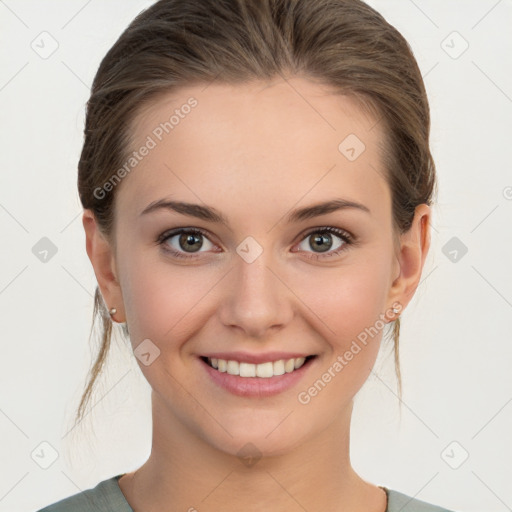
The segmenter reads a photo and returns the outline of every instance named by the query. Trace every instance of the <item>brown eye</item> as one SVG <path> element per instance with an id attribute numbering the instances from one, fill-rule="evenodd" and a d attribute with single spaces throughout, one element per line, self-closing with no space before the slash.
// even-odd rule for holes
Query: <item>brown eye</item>
<path id="1" fill-rule="evenodd" d="M 330 234 L 325 234 L 319 233 L 317 234 L 309 235 L 309 245 L 311 249 L 317 250 L 317 249 L 321 252 L 325 252 L 330 250 L 333 244 L 332 235 Z"/>
<path id="2" fill-rule="evenodd" d="M 197 257 L 194 255 L 211 250 L 214 246 L 205 233 L 197 228 L 191 228 L 185 229 L 181 228 L 165 232 L 159 237 L 158 242 L 163 248 L 173 256 L 185 258 L 192 258 Z M 205 251 L 199 251 L 203 248 L 208 249 Z"/>
<path id="3" fill-rule="evenodd" d="M 300 251 L 311 252 L 316 255 L 322 255 L 331 256 L 341 253 L 348 246 L 353 243 L 351 235 L 340 229 L 332 227 L 324 227 L 322 228 L 317 228 L 309 232 L 298 247 Z"/>
<path id="4" fill-rule="evenodd" d="M 191 233 L 182 233 L 178 239 L 178 243 L 181 249 L 185 250 L 187 252 L 194 252 L 202 247 L 203 243 L 202 236 L 201 234 Z"/>

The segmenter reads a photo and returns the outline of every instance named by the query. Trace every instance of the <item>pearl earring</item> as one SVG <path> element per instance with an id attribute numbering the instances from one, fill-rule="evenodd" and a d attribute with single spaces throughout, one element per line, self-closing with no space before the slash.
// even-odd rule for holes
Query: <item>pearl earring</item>
<path id="1" fill-rule="evenodd" d="M 109 311 L 109 313 L 111 317 L 112 319 L 114 314 L 115 315 L 117 313 L 117 309 L 115 308 L 111 308 Z"/>

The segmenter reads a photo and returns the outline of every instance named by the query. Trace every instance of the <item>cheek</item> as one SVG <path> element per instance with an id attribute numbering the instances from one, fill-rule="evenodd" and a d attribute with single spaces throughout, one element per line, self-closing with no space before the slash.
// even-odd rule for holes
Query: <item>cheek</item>
<path id="1" fill-rule="evenodd" d="M 129 328 L 134 345 L 139 340 L 149 338 L 159 344 L 174 339 L 180 339 L 186 325 L 190 328 L 190 321 L 194 316 L 194 312 L 201 309 L 200 304 L 219 280 L 219 276 L 206 266 L 193 268 L 169 263 L 161 256 L 138 254 L 132 252 L 132 257 L 126 259 L 123 263 L 123 280 L 121 284 Z"/>
<path id="2" fill-rule="evenodd" d="M 336 272 L 315 275 L 314 282 L 305 283 L 299 294 L 318 317 L 313 328 L 322 335 L 329 347 L 321 361 L 317 370 L 304 384 L 297 398 L 299 403 L 308 406 L 303 409 L 313 416 L 329 414 L 333 420 L 356 394 L 365 382 L 370 374 L 378 354 L 383 331 L 387 324 L 381 316 L 386 309 L 387 286 L 389 282 L 385 269 L 386 261 L 373 261 L 368 263 L 344 267 Z"/>
<path id="3" fill-rule="evenodd" d="M 385 258 L 377 259 L 373 255 L 373 259 L 345 265 L 335 269 L 329 269 L 325 272 L 315 272 L 301 277 L 302 281 L 299 292 L 304 301 L 327 326 L 326 337 L 330 339 L 346 340 L 357 335 L 367 327 L 373 326 L 387 307 L 386 300 L 389 290 L 389 263 Z"/>
<path id="4" fill-rule="evenodd" d="M 303 282 L 297 293 L 314 313 L 316 318 L 313 328 L 322 335 L 328 347 L 316 373 L 308 386 L 315 386 L 317 379 L 330 382 L 321 393 L 322 397 L 314 400 L 317 407 L 326 407 L 331 402 L 343 407 L 357 392 L 368 378 L 378 354 L 383 333 L 387 325 L 386 320 L 381 318 L 387 307 L 386 301 L 389 290 L 389 270 L 390 258 L 376 258 L 374 254 L 387 254 L 371 249 L 368 257 L 362 252 L 358 254 L 357 261 L 348 260 L 338 268 L 302 276 Z M 321 382 L 317 389 L 323 389 Z"/>

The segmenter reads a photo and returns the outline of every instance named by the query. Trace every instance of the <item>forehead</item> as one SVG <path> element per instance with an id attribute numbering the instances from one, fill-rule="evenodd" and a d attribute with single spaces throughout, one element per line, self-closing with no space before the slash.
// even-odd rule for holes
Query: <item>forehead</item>
<path id="1" fill-rule="evenodd" d="M 216 83 L 186 87 L 161 96 L 140 111 L 133 124 L 131 150 L 139 154 L 116 192 L 116 203 L 134 213 L 139 212 L 150 202 L 165 197 L 194 202 L 205 202 L 221 209 L 223 204 L 245 211 L 257 211 L 264 203 L 277 214 L 286 211 L 299 202 L 306 204 L 338 196 L 362 202 L 380 197 L 384 209 L 389 198 L 381 156 L 383 136 L 381 123 L 352 97 L 337 94 L 331 89 L 300 77 L 287 80 L 263 81 L 232 85 Z"/>

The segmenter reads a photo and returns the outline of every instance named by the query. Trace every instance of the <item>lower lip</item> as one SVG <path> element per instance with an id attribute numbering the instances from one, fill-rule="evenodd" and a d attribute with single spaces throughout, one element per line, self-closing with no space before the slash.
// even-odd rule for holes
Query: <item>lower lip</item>
<path id="1" fill-rule="evenodd" d="M 213 368 L 200 358 L 199 361 L 213 381 L 219 386 L 235 395 L 246 397 L 268 397 L 276 395 L 293 387 L 302 378 L 317 357 L 308 360 L 299 368 L 292 372 L 281 375 L 268 378 L 252 377 L 242 377 L 235 375 L 231 375 L 226 372 L 220 372 Z"/>

